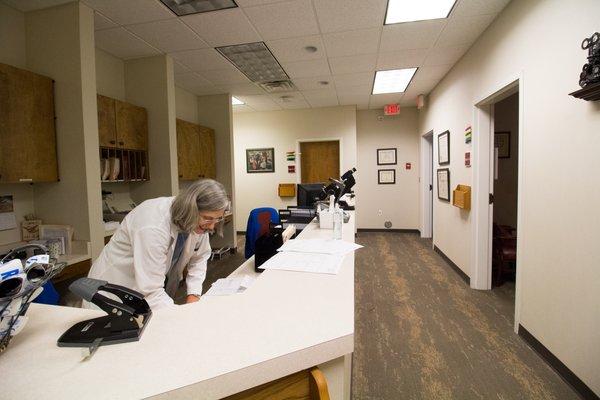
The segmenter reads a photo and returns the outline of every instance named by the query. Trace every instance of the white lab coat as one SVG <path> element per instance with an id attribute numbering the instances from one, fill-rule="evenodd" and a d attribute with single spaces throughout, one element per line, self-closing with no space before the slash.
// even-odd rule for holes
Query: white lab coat
<path id="1" fill-rule="evenodd" d="M 165 277 L 171 262 L 178 233 L 177 227 L 172 223 L 170 209 L 174 197 L 163 197 L 144 201 L 128 214 L 94 263 L 89 273 L 89 277 L 128 287 L 143 294 L 152 310 L 175 304 L 173 300 L 164 290 Z M 200 295 L 206 274 L 207 261 L 211 253 L 208 233 L 198 234 L 192 232 L 186 240 L 182 253 L 175 267 L 182 271 L 188 263 L 188 273 L 186 279 L 187 293 Z M 183 279 L 180 273 L 179 280 Z"/>

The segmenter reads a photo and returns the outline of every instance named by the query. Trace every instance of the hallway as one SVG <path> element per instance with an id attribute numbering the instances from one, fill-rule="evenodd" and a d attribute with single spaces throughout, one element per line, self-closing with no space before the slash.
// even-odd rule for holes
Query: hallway
<path id="1" fill-rule="evenodd" d="M 417 234 L 391 233 L 359 233 L 356 241 L 366 247 L 356 252 L 355 289 L 355 347 L 352 377 L 352 398 L 358 400 L 435 399 L 548 399 L 565 400 L 578 398 L 574 391 L 513 331 L 514 305 L 514 286 L 506 285 L 492 291 L 471 290 L 431 247 L 431 242 L 420 238 Z"/>

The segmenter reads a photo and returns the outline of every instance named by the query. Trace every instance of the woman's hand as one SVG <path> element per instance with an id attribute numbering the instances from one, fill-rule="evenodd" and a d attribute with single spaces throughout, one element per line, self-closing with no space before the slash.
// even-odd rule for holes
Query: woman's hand
<path id="1" fill-rule="evenodd" d="M 196 295 L 190 294 L 191 295 L 187 295 L 186 302 L 186 304 L 191 303 L 198 302 L 200 298 L 200 297 Z"/>

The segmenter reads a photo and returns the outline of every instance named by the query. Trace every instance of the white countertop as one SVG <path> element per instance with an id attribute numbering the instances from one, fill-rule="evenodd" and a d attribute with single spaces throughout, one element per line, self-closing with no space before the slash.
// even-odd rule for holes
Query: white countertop
<path id="1" fill-rule="evenodd" d="M 259 275 L 251 287 L 243 293 L 230 296 L 203 296 L 199 302 L 156 311 L 139 342 L 101 347 L 90 361 L 81 362 L 81 348 L 58 348 L 55 341 L 71 325 L 82 320 L 105 314 L 99 311 L 32 304 L 28 312 L 29 323 L 0 356 L 0 399 L 56 399 L 125 399 L 150 397 L 171 398 L 178 394 L 165 392 L 180 390 L 179 394 L 194 392 L 194 399 L 216 399 L 239 392 L 297 371 L 352 353 L 354 328 L 354 254 L 345 257 L 340 273 L 336 275 L 316 274 L 268 270 Z M 302 232 L 302 238 L 331 237 L 332 230 L 320 230 L 314 223 Z M 344 227 L 344 240 L 354 241 L 354 215 Z M 253 274 L 253 259 L 249 259 L 234 274 Z"/>

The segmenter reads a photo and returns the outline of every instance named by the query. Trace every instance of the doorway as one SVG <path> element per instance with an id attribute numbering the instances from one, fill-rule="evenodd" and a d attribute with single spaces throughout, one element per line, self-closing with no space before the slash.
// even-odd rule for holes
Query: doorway
<path id="1" fill-rule="evenodd" d="M 514 323 L 515 333 L 519 323 L 521 290 L 520 283 L 521 270 L 518 265 L 519 250 L 523 245 L 519 232 L 521 226 L 523 163 L 523 100 L 522 77 L 518 76 L 495 88 L 484 93 L 474 107 L 474 127 L 473 144 L 474 162 L 472 196 L 472 215 L 471 288 L 489 290 L 498 279 L 498 238 L 502 235 L 514 238 L 511 261 L 506 266 L 506 275 L 510 269 L 514 271 L 514 306 L 515 318 Z M 502 232 L 498 230 L 501 221 L 511 221 L 505 225 L 512 227 Z M 508 179 L 508 164 L 514 170 L 511 179 Z M 507 106 L 513 114 L 510 119 L 505 117 Z M 510 180 L 510 190 L 503 187 Z M 506 190 L 515 191 L 509 197 Z M 500 196 L 500 203 L 495 202 L 496 196 Z M 504 179 L 498 181 L 502 174 Z"/>
<path id="2" fill-rule="evenodd" d="M 329 178 L 339 179 L 340 175 L 340 140 L 326 140 L 324 141 L 304 141 L 299 143 L 300 163 L 300 175 L 301 179 L 300 183 L 325 183 L 329 182 Z"/>
<path id="3" fill-rule="evenodd" d="M 421 137 L 421 172 L 420 176 L 421 188 L 421 227 L 420 232 L 422 238 L 429 238 L 433 239 L 433 131 L 429 131 Z"/>

